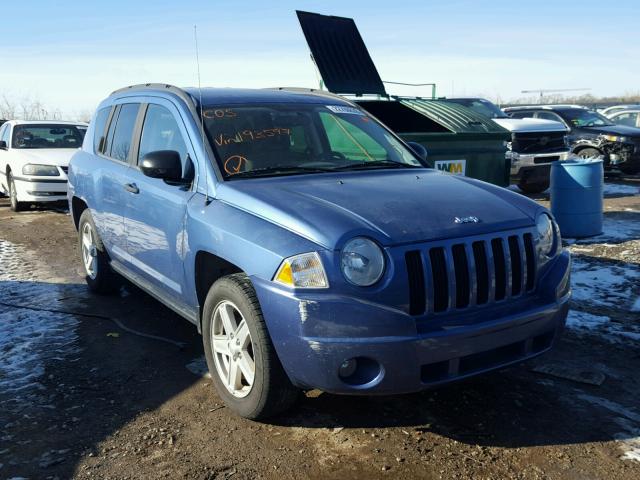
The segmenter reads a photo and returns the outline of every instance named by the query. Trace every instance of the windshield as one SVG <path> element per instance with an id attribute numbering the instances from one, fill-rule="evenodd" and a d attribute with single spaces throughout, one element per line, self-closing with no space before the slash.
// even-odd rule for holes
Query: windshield
<path id="1" fill-rule="evenodd" d="M 577 108 L 562 110 L 562 115 L 575 127 L 592 127 L 609 126 L 613 125 L 612 121 L 597 112 L 584 109 Z"/>
<path id="2" fill-rule="evenodd" d="M 37 124 L 39 125 L 16 125 L 13 130 L 12 143 L 12 148 L 19 149 L 43 149 L 78 148 L 82 145 L 83 135 L 75 125 Z"/>
<path id="3" fill-rule="evenodd" d="M 462 105 L 469 108 L 482 115 L 491 118 L 509 118 L 498 106 L 487 100 L 483 99 L 467 99 L 462 98 L 458 99 L 446 99 L 448 101 Z"/>
<path id="4" fill-rule="evenodd" d="M 423 167 L 418 158 L 388 131 L 358 108 L 342 105 L 294 104 L 261 104 L 252 106 L 205 106 L 203 113 L 205 130 L 226 178 L 236 178 L 325 172 L 354 169 L 397 168 Z"/>

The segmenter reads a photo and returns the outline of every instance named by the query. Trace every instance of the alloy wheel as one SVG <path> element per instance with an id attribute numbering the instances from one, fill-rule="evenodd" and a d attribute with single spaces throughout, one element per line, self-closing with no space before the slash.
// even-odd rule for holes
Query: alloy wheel
<path id="1" fill-rule="evenodd" d="M 230 393 L 234 396 L 240 398 L 246 397 L 251 391 L 255 376 L 255 360 L 252 340 L 247 323 L 239 309 L 231 302 L 226 300 L 219 303 L 214 310 L 211 330 L 210 334 L 215 366 L 220 379 Z"/>
<path id="2" fill-rule="evenodd" d="M 95 241 L 95 234 L 90 223 L 86 222 L 82 228 L 82 242 L 81 249 L 83 262 L 86 274 L 92 279 L 96 278 L 98 271 L 97 249 Z"/>

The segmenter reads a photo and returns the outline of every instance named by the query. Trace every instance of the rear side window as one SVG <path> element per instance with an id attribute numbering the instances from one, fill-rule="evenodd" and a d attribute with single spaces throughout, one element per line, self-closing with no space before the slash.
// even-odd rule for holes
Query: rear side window
<path id="1" fill-rule="evenodd" d="M 128 157 L 132 142 L 134 128 L 139 108 L 139 104 L 123 104 L 120 109 L 113 133 L 109 155 L 112 158 L 123 162 L 127 162 Z"/>
<path id="2" fill-rule="evenodd" d="M 101 152 L 104 145 L 105 131 L 106 123 L 108 119 L 111 108 L 107 107 L 99 110 L 96 115 L 94 121 L 94 139 L 93 143 L 95 152 Z"/>

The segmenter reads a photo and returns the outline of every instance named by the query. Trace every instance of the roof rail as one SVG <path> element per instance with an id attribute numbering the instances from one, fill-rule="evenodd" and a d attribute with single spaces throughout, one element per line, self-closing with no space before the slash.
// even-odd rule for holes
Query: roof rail
<path id="1" fill-rule="evenodd" d="M 173 85 L 161 83 L 147 83 L 145 84 L 136 84 L 118 89 L 112 92 L 111 95 L 128 92 L 142 91 L 145 90 L 168 91 L 183 99 L 189 104 L 195 107 L 195 101 L 193 97 L 181 88 Z"/>
<path id="2" fill-rule="evenodd" d="M 340 95 L 330 92 L 323 90 L 310 88 L 300 87 L 268 87 L 267 90 L 275 90 L 288 92 L 299 93 L 307 93 L 320 96 L 336 99 L 353 104 L 354 104 L 351 100 Z"/>

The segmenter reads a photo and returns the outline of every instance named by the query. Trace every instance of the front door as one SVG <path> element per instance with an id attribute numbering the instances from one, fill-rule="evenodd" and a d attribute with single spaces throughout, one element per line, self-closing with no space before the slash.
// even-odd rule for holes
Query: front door
<path id="1" fill-rule="evenodd" d="M 191 183 L 169 184 L 162 180 L 145 176 L 137 166 L 147 153 L 162 150 L 174 150 L 180 154 L 183 164 L 183 178 L 192 178 L 193 166 L 190 158 L 195 158 L 186 129 L 178 111 L 169 101 L 159 99 L 146 105 L 137 155 L 129 174 L 129 181 L 136 189 L 127 194 L 125 210 L 125 227 L 130 265 L 136 273 L 163 291 L 183 300 L 184 277 L 185 226 L 187 203 L 193 193 Z"/>

